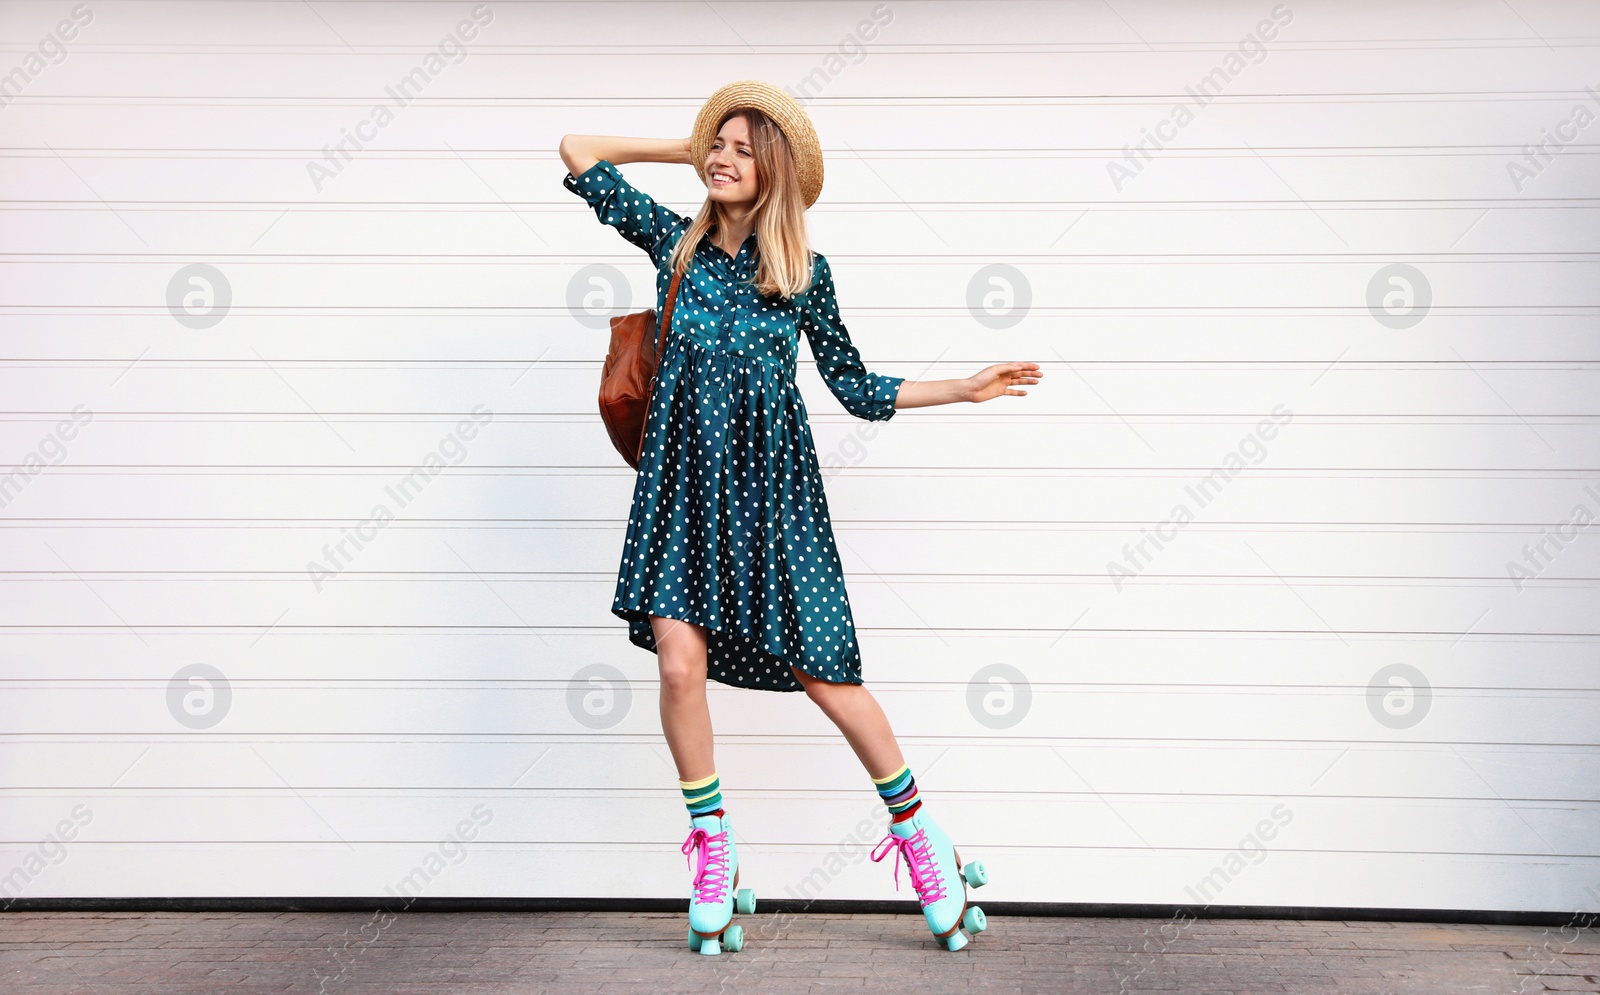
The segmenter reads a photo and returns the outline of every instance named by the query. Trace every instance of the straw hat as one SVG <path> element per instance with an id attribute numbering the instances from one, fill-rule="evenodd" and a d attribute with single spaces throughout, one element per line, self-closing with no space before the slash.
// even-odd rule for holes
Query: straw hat
<path id="1" fill-rule="evenodd" d="M 703 182 L 710 183 L 704 172 L 704 165 L 723 118 L 731 110 L 741 107 L 754 107 L 768 115 L 781 129 L 792 151 L 806 207 L 812 206 L 818 198 L 823 184 L 823 159 L 817 135 L 810 119 L 800 104 L 784 90 L 761 80 L 741 80 L 723 86 L 712 95 L 698 112 L 691 138 L 693 165 Z"/>

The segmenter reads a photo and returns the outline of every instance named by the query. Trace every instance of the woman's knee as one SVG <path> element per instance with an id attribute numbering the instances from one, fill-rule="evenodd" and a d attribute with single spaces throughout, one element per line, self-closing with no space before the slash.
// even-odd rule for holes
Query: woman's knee
<path id="1" fill-rule="evenodd" d="M 703 687 L 706 680 L 706 666 L 703 658 L 696 663 L 688 654 L 658 653 L 658 665 L 662 687 L 671 694 L 692 691 L 697 687 Z"/>
<path id="2" fill-rule="evenodd" d="M 797 680 L 801 682 L 803 688 L 808 697 L 826 712 L 836 704 L 839 699 L 840 689 L 846 686 L 810 676 L 795 668 L 791 668 Z"/>
<path id="3" fill-rule="evenodd" d="M 669 692 L 691 691 L 704 684 L 706 677 L 706 646 L 700 626 L 675 619 L 652 617 L 652 622 L 656 634 L 658 665 L 663 689 Z"/>

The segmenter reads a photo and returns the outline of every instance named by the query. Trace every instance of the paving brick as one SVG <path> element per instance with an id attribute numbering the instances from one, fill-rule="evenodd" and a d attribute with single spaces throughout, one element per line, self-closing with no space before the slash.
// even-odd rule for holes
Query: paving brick
<path id="1" fill-rule="evenodd" d="M 709 959 L 686 949 L 682 915 L 587 913 L 404 913 L 387 920 L 368 913 L 122 913 L 10 913 L 0 921 L 0 987 L 9 995 L 196 995 L 200 993 L 368 995 L 599 995 L 672 991 L 730 993 L 1017 992 L 1178 992 L 1184 995 L 1419 995 L 1461 991 L 1600 992 L 1600 937 L 1594 929 L 1560 936 L 1541 927 L 1281 920 L 1203 920 L 991 917 L 991 929 L 957 954 L 935 948 L 918 915 L 874 916 L 773 915 L 745 918 L 746 946 L 742 952 Z"/>

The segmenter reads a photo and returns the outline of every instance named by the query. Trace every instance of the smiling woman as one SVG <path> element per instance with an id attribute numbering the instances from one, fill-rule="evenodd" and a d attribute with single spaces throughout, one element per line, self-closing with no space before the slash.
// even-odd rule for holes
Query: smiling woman
<path id="1" fill-rule="evenodd" d="M 659 362 L 611 611 L 628 622 L 630 641 L 658 655 L 661 718 L 692 826 L 682 851 L 698 859 L 690 910 L 689 946 L 706 954 L 739 949 L 744 937 L 731 914 L 754 911 L 754 892 L 738 888 L 739 864 L 714 762 L 706 681 L 772 691 L 804 691 L 843 732 L 893 817 L 875 861 L 893 851 L 906 860 L 928 924 L 941 946 L 957 950 L 986 925 L 981 910 L 967 907 L 964 882 L 979 886 L 986 879 L 980 863 L 963 866 L 950 840 L 926 812 L 886 716 L 862 679 L 859 647 L 806 408 L 795 383 L 799 339 L 806 337 L 823 380 L 848 412 L 863 420 L 887 421 L 898 408 L 1022 395 L 1040 376 L 1036 363 L 999 363 L 965 379 L 922 382 L 867 371 L 841 318 L 828 260 L 808 245 L 804 213 L 820 194 L 823 178 L 821 146 L 805 110 L 776 86 L 746 79 L 721 88 L 701 109 L 690 139 L 664 140 L 567 135 L 559 150 L 570 171 L 563 183 L 656 265 L 658 315 L 673 277 L 681 278 Z M 707 197 L 691 221 L 628 183 L 615 164 L 633 161 L 689 162 L 707 186 Z"/>

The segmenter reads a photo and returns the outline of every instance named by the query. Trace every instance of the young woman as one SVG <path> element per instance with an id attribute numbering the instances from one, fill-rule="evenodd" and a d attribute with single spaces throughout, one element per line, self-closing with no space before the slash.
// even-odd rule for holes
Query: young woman
<path id="1" fill-rule="evenodd" d="M 892 825 L 872 857 L 904 856 L 931 931 L 946 949 L 960 949 L 984 924 L 981 909 L 966 906 L 965 884 L 983 884 L 981 864 L 961 864 L 949 839 L 923 809 L 913 779 L 883 710 L 862 682 L 859 650 L 805 407 L 794 381 L 799 339 L 805 336 L 827 387 L 853 416 L 887 421 L 896 409 L 1024 395 L 1042 374 L 1035 363 L 1011 362 L 989 366 L 965 379 L 914 381 L 867 372 L 840 318 L 828 261 L 808 246 L 803 213 L 820 194 L 823 158 L 805 110 L 782 90 L 759 81 L 741 81 L 719 89 L 700 111 L 690 139 L 656 139 L 566 135 L 560 143 L 567 188 L 585 199 L 601 220 L 648 254 L 657 268 L 657 314 L 662 313 L 673 274 L 682 274 L 650 407 L 612 611 L 629 622 L 630 642 L 658 654 L 661 719 L 692 825 L 682 851 L 696 861 L 688 945 L 708 954 L 740 949 L 743 932 L 730 915 L 755 911 L 752 891 L 738 888 L 739 864 L 716 772 L 705 681 L 773 691 L 803 690 L 842 731 L 887 805 Z M 691 164 L 707 185 L 707 197 L 694 220 L 679 215 L 627 183 L 616 166 L 641 161 Z"/>

